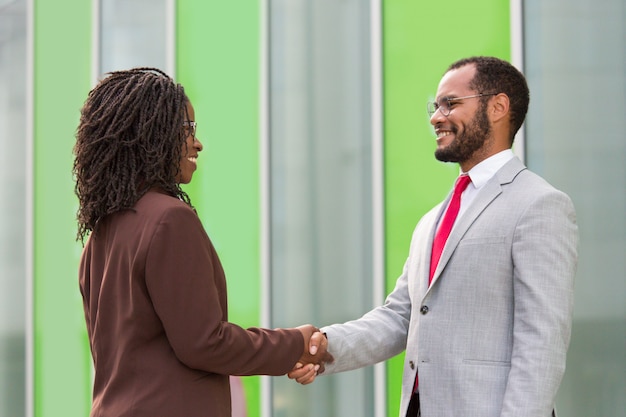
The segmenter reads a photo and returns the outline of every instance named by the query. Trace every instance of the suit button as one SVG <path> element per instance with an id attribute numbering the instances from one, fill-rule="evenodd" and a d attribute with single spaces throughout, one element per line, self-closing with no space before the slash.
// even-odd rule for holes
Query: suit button
<path id="1" fill-rule="evenodd" d="M 414 370 L 415 366 L 414 362 L 412 361 L 410 361 L 409 364 L 411 369 Z"/>
<path id="2" fill-rule="evenodd" d="M 420 311 L 422 315 L 426 315 L 429 311 L 429 307 L 425 305 L 420 308 Z"/>

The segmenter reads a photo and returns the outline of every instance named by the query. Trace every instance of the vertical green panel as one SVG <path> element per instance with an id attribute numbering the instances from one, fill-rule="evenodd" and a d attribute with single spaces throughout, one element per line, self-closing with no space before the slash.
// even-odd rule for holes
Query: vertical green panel
<path id="1" fill-rule="evenodd" d="M 90 87 L 90 2 L 82 0 L 67 0 L 62 2 L 35 0 L 34 76 L 34 338 L 35 416 L 40 417 L 83 417 L 89 414 L 91 381 L 89 351 L 78 285 L 77 270 L 81 247 L 75 240 L 76 228 L 75 215 L 77 204 L 73 191 L 72 171 L 74 135 L 79 118 L 79 110 Z"/>
<path id="2" fill-rule="evenodd" d="M 435 137 L 426 112 L 426 102 L 435 95 L 438 83 L 447 66 L 455 60 L 472 55 L 493 55 L 506 59 L 510 58 L 509 2 L 500 0 L 449 0 L 445 2 L 424 2 L 412 0 L 384 0 L 383 43 L 384 56 L 385 162 L 386 262 L 387 290 L 392 289 L 405 261 L 413 228 L 422 215 L 445 197 L 458 173 L 458 165 L 438 162 L 434 159 Z M 388 369 L 388 416 L 398 415 L 401 387 L 403 356 L 391 360 Z"/>
<path id="3" fill-rule="evenodd" d="M 194 106 L 198 128 L 198 136 L 205 147 L 198 160 L 198 169 L 191 184 L 186 187 L 209 235 L 215 245 L 225 269 L 228 282 L 230 321 L 246 327 L 260 324 L 260 254 L 259 129 L 259 86 L 260 8 L 258 0 L 227 1 L 219 0 L 177 0 L 176 58 L 177 80 L 183 85 Z M 244 378 L 249 416 L 259 416 L 259 377 Z"/>

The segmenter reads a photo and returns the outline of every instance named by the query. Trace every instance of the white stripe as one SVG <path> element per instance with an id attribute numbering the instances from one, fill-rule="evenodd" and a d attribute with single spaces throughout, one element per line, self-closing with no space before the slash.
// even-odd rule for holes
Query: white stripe
<path id="1" fill-rule="evenodd" d="M 510 0 L 510 13 L 511 63 L 521 71 L 524 72 L 523 35 L 523 0 Z M 523 125 L 516 135 L 513 149 L 515 154 L 524 162 L 525 160 L 525 130 Z"/>
<path id="2" fill-rule="evenodd" d="M 97 84 L 101 71 L 101 4 L 101 0 L 92 0 L 91 23 L 92 23 L 91 30 L 91 85 L 94 86 Z"/>
<path id="3" fill-rule="evenodd" d="M 26 282 L 25 289 L 26 295 L 25 304 L 26 342 L 25 409 L 25 417 L 34 417 L 34 270 L 33 266 L 34 258 L 34 244 L 33 240 L 34 224 L 34 104 L 34 0 L 26 0 L 26 119 L 25 123 L 26 141 L 25 181 L 26 193 L 25 203 L 26 207 L 25 220 L 25 266 Z"/>
<path id="4" fill-rule="evenodd" d="M 269 0 L 260 0 L 259 5 L 260 22 L 259 69 L 259 156 L 260 182 L 259 186 L 260 200 L 260 257 L 261 279 L 261 315 L 260 319 L 262 327 L 271 327 L 271 288 L 270 284 L 271 272 L 270 230 L 271 226 L 270 199 L 270 166 L 269 119 L 270 115 L 269 106 L 269 55 L 270 51 L 269 44 Z M 261 396 L 260 401 L 261 417 L 272 417 L 272 385 L 269 376 L 261 376 Z"/>
<path id="5" fill-rule="evenodd" d="M 370 38 L 371 92 L 371 126 L 372 136 L 371 140 L 372 164 L 372 236 L 373 240 L 372 244 L 373 296 L 373 306 L 381 305 L 385 297 L 384 266 L 384 180 L 383 141 L 383 96 L 382 27 L 382 0 L 370 0 Z M 374 415 L 378 417 L 384 417 L 386 413 L 386 368 L 384 363 L 380 363 L 374 366 Z"/>
<path id="6" fill-rule="evenodd" d="M 165 13 L 165 32 L 166 37 L 165 42 L 166 42 L 165 49 L 165 71 L 171 78 L 176 79 L 176 4 L 176 0 L 166 0 L 165 5 L 166 8 Z"/>

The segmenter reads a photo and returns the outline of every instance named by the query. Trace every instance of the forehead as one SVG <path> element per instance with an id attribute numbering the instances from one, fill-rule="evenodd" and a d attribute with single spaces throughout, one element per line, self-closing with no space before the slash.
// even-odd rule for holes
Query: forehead
<path id="1" fill-rule="evenodd" d="M 190 101 L 187 101 L 186 105 L 187 113 L 188 118 L 189 116 L 190 121 L 195 121 L 195 113 L 194 108 Z"/>
<path id="2" fill-rule="evenodd" d="M 469 86 L 474 76 L 476 69 L 474 65 L 465 65 L 465 66 L 449 71 L 443 76 L 439 84 L 437 92 L 437 98 L 444 97 L 451 97 L 455 96 L 458 97 L 475 93 Z"/>

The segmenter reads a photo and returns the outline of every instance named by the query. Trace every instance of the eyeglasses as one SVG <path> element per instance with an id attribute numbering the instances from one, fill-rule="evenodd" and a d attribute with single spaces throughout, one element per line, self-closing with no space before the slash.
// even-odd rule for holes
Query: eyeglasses
<path id="1" fill-rule="evenodd" d="M 439 100 L 439 102 L 427 102 L 427 110 L 430 117 L 432 117 L 437 110 L 439 110 L 443 116 L 448 116 L 451 111 L 451 107 L 455 102 L 460 101 L 465 99 L 482 97 L 496 95 L 499 93 L 482 93 L 474 95 L 459 97 L 444 97 Z"/>
<path id="2" fill-rule="evenodd" d="M 195 138 L 196 137 L 196 133 L 197 123 L 193 121 L 185 121 L 184 120 L 183 125 L 186 129 L 186 132 L 188 135 L 191 134 L 191 136 Z"/>

